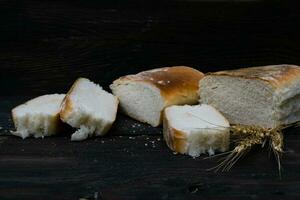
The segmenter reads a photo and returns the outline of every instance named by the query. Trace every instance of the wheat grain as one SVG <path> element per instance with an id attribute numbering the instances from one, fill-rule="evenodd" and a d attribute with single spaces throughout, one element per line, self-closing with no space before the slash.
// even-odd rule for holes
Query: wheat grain
<path id="1" fill-rule="evenodd" d="M 278 168 L 280 177 L 281 175 L 281 155 L 283 152 L 283 139 L 282 130 L 286 127 L 280 126 L 273 129 L 260 127 L 258 126 L 243 125 L 237 124 L 239 125 L 234 125 L 230 127 L 231 135 L 237 138 L 235 142 L 235 148 L 226 156 L 222 162 L 212 169 L 215 169 L 215 171 L 222 169 L 222 171 L 227 171 L 231 169 L 235 164 L 235 163 L 255 146 L 260 144 L 263 148 L 266 142 L 269 141 L 270 147 L 272 150 L 277 161 Z"/>

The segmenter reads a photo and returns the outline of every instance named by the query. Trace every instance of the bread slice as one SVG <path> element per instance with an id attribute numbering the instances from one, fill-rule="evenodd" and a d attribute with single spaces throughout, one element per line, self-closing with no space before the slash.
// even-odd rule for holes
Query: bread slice
<path id="1" fill-rule="evenodd" d="M 12 134 L 23 138 L 24 139 L 30 136 L 35 136 L 33 137 L 38 138 L 46 136 L 50 136 L 58 133 L 63 126 L 63 125 L 59 117 L 60 106 L 62 101 L 65 96 L 64 94 L 52 94 L 50 95 L 44 95 L 33 99 L 27 102 L 12 109 L 12 117 L 14 125 L 15 125 L 16 131 L 11 131 Z"/>
<path id="2" fill-rule="evenodd" d="M 164 108 L 171 105 L 194 104 L 198 102 L 198 84 L 200 79 L 204 76 L 202 72 L 192 68 L 183 66 L 176 66 L 174 67 L 165 67 L 142 72 L 134 75 L 128 75 L 115 80 L 110 87 L 114 95 L 118 97 L 120 101 L 120 107 L 124 113 L 133 118 L 142 122 L 145 122 L 155 127 L 160 125 L 162 120 L 162 112 Z"/>
<path id="3" fill-rule="evenodd" d="M 90 136 L 96 135 L 97 136 L 106 134 L 115 120 L 117 112 L 118 104 L 118 99 L 111 94 L 105 91 L 98 85 L 92 82 L 85 78 L 78 78 L 75 82 L 67 94 L 62 104 L 61 108 L 60 117 L 63 122 L 65 122 L 75 128 L 79 128 L 76 132 L 72 134 L 71 139 L 73 141 L 78 141 L 83 140 Z"/>
<path id="4" fill-rule="evenodd" d="M 200 102 L 203 103 L 210 104 L 223 113 L 231 124 L 258 125 L 267 128 L 273 128 L 282 124 L 290 124 L 300 120 L 300 67 L 292 65 L 283 64 L 249 68 L 211 73 L 206 76 L 200 82 L 200 88 L 199 92 L 201 97 Z"/>
<path id="5" fill-rule="evenodd" d="M 163 130 L 164 138 L 169 148 L 175 151 L 183 154 L 187 154 L 193 157 L 196 157 L 203 153 L 209 153 L 207 154 L 212 155 L 217 151 L 223 152 L 228 150 L 230 137 L 229 130 L 229 123 L 225 117 L 213 107 L 209 105 L 201 104 L 203 105 L 188 106 L 190 105 L 178 106 L 171 106 L 165 109 L 164 116 L 163 126 Z"/>

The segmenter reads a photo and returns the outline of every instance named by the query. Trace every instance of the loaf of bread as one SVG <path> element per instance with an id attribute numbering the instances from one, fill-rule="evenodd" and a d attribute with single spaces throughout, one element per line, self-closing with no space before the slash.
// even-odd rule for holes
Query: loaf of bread
<path id="1" fill-rule="evenodd" d="M 163 132 L 164 138 L 169 148 L 174 151 L 196 157 L 204 153 L 209 153 L 207 154 L 212 155 L 217 151 L 223 152 L 228 150 L 229 144 L 229 129 L 230 125 L 226 118 L 219 112 L 216 109 L 209 105 L 201 104 L 203 105 L 188 106 L 190 105 L 178 106 L 171 106 L 165 109 L 164 115 L 163 126 Z"/>
<path id="2" fill-rule="evenodd" d="M 64 94 L 52 94 L 50 95 L 44 95 L 33 99 L 12 109 L 12 117 L 14 125 L 15 125 L 16 131 L 11 131 L 12 134 L 23 138 L 24 139 L 30 136 L 37 138 L 46 136 L 50 136 L 59 133 L 63 125 L 59 117 L 60 107 L 62 101 L 65 96 Z"/>
<path id="3" fill-rule="evenodd" d="M 174 67 L 165 67 L 142 72 L 134 75 L 128 75 L 115 80 L 110 87 L 114 95 L 118 97 L 120 101 L 120 107 L 124 113 L 133 118 L 142 122 L 145 122 L 155 127 L 161 124 L 162 120 L 162 112 L 164 108 L 171 105 L 194 104 L 198 102 L 198 85 L 199 81 L 204 75 L 199 71 L 190 67 L 180 66 L 176 66 Z"/>
<path id="4" fill-rule="evenodd" d="M 295 123 L 300 120 L 300 67 L 293 65 L 283 64 L 285 65 L 274 65 L 240 69 L 236 70 L 222 71 L 208 74 L 200 81 L 199 86 L 200 102 L 203 103 L 212 105 L 222 113 L 223 113 L 230 123 L 234 124 L 255 125 L 261 126 L 267 128 L 273 128 L 279 125 Z"/>
<path id="5" fill-rule="evenodd" d="M 111 94 L 105 91 L 98 85 L 84 78 L 78 78 L 75 82 L 67 94 L 62 104 L 60 113 L 60 117 L 62 121 L 70 125 L 75 128 L 79 128 L 76 132 L 72 134 L 71 139 L 73 141 L 78 141 L 86 139 L 90 136 L 97 135 L 102 135 L 106 134 L 115 120 L 117 112 L 118 104 L 118 99 Z"/>

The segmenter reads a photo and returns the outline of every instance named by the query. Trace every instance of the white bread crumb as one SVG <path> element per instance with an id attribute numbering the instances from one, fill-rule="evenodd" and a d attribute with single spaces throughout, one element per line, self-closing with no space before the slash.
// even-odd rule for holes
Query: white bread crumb
<path id="1" fill-rule="evenodd" d="M 164 121 L 163 134 L 168 146 L 174 151 L 184 154 L 187 154 L 193 157 L 197 157 L 204 153 L 211 155 L 215 154 L 215 151 L 219 151 L 223 152 L 227 150 L 229 145 L 229 123 L 216 109 L 209 105 L 201 104 L 202 105 L 191 106 L 187 105 L 181 106 L 173 106 L 166 108 L 164 117 Z"/>
<path id="2" fill-rule="evenodd" d="M 30 136 L 37 138 L 57 134 L 62 126 L 62 123 L 59 118 L 60 105 L 62 101 L 65 96 L 64 94 L 52 94 L 50 95 L 44 95 L 33 99 L 27 102 L 16 107 L 12 111 L 12 116 L 16 131 L 10 131 L 10 133 L 16 136 L 22 137 L 24 139 Z"/>
<path id="3" fill-rule="evenodd" d="M 115 120 L 117 112 L 118 104 L 118 99 L 111 94 L 103 90 L 102 87 L 96 84 L 85 78 L 78 78 L 75 82 L 66 96 L 62 104 L 61 109 L 60 116 L 62 120 L 70 125 L 75 128 L 79 128 L 76 132 L 72 134 L 71 139 L 73 141 L 78 141 L 86 139 L 92 136 L 98 136 L 106 134 Z"/>

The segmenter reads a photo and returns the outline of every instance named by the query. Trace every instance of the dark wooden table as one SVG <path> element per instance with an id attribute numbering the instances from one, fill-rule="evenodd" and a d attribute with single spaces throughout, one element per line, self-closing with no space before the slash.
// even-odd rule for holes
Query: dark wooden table
<path id="1" fill-rule="evenodd" d="M 94 138 L 81 142 L 70 142 L 70 131 L 52 138 L 23 140 L 8 134 L 13 128 L 9 111 L 15 106 L 35 96 L 50 93 L 65 93 L 76 77 L 87 77 L 107 88 L 112 81 L 119 76 L 161 66 L 180 65 L 190 65 L 204 72 L 241 67 L 283 63 L 300 64 L 300 15 L 298 5 L 289 1 L 249 1 L 245 0 L 235 1 L 164 0 L 160 1 L 128 0 L 77 1 L 63 0 L 59 1 L 1 0 L 0 5 L 0 166 L 0 199 L 192 199 L 300 199 L 300 143 L 299 129 L 290 129 L 285 132 L 285 151 L 283 159 L 283 177 L 279 180 L 274 158 L 268 156 L 268 151 L 258 149 L 251 152 L 228 173 L 215 173 L 206 169 L 217 165 L 217 160 L 204 160 L 205 155 L 195 159 L 182 155 L 174 155 L 166 146 L 161 135 L 161 128 L 152 128 L 144 124 L 139 123 L 120 114 L 116 123 L 108 135 L 102 138 Z"/>

